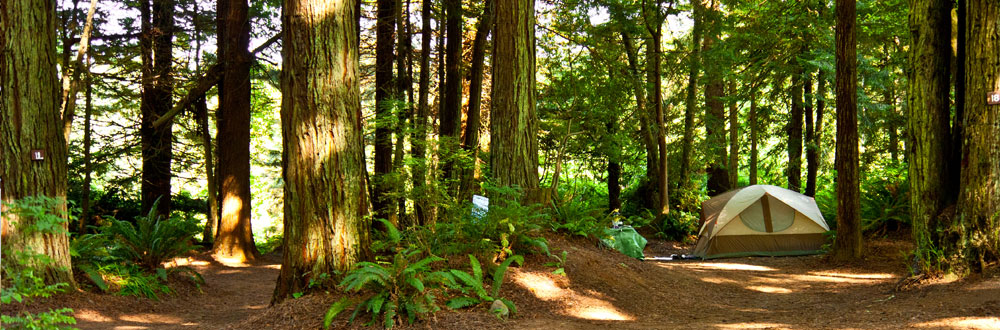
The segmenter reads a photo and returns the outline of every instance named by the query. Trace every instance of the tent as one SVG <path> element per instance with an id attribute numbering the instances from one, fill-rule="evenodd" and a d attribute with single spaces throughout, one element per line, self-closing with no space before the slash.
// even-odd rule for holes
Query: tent
<path id="1" fill-rule="evenodd" d="M 825 242 L 824 234 L 829 228 L 813 198 L 780 187 L 768 185 L 754 185 L 723 193 L 702 203 L 701 224 L 698 241 L 693 254 L 704 259 L 727 257 L 754 256 L 778 256 L 815 254 L 822 253 L 821 247 Z"/>

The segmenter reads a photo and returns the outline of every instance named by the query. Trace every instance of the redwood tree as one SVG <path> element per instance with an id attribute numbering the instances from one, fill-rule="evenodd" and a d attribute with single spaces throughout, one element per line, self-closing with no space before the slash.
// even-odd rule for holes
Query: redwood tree
<path id="1" fill-rule="evenodd" d="M 491 120 L 490 163 L 493 175 L 498 185 L 503 186 L 517 185 L 527 189 L 537 188 L 539 184 L 538 172 L 538 143 L 536 135 L 538 124 L 536 109 L 534 33 L 535 21 L 533 0 L 497 0 L 495 10 L 494 65 L 491 104 Z"/>
<path id="2" fill-rule="evenodd" d="M 0 3 L 0 68 L 0 156 L 0 188 L 3 205 L 30 196 L 46 196 L 60 200 L 53 211 L 66 219 L 67 170 L 67 147 L 63 133 L 60 112 L 60 88 L 56 74 L 55 29 L 55 1 L 5 0 Z M 48 256 L 54 262 L 41 268 L 40 276 L 49 284 L 60 282 L 74 283 L 71 271 L 68 236 L 63 234 L 68 230 L 68 222 L 62 222 L 57 228 L 64 233 L 26 233 L 11 229 L 11 223 L 20 223 L 19 227 L 32 224 L 35 219 L 18 217 L 1 205 L 3 216 L 0 220 L 4 253 L 30 251 Z M 44 160 L 32 160 L 32 149 L 44 150 Z"/>
<path id="3" fill-rule="evenodd" d="M 714 0 L 711 6 L 704 8 L 705 36 L 702 47 L 703 58 L 710 58 L 704 63 L 706 81 L 705 94 L 706 109 L 704 119 L 707 146 L 706 155 L 708 176 L 707 189 L 708 195 L 712 196 L 729 190 L 731 185 L 726 167 L 727 158 L 725 120 L 725 106 L 722 99 L 724 95 L 724 87 L 722 79 L 722 70 L 719 59 L 719 55 L 711 52 L 712 48 L 718 46 L 722 22 L 720 18 L 719 2 Z"/>
<path id="4" fill-rule="evenodd" d="M 908 158 L 913 234 L 920 250 L 944 248 L 944 257 L 961 252 L 953 249 L 956 243 L 943 243 L 943 239 L 953 239 L 954 235 L 940 235 L 946 231 L 962 230 L 958 228 L 949 229 L 950 223 L 939 217 L 943 210 L 954 202 L 954 196 L 948 193 L 957 182 L 950 182 L 947 174 L 947 162 L 950 134 L 950 101 L 949 97 L 950 77 L 951 33 L 950 0 L 913 0 L 910 4 L 909 20 L 911 43 L 908 61 L 908 138 Z M 925 260 L 935 263 L 942 260 Z"/>
<path id="5" fill-rule="evenodd" d="M 392 172 L 392 156 L 393 150 L 392 137 L 393 127 L 391 123 L 393 115 L 392 111 L 394 107 L 392 103 L 396 96 L 395 86 L 393 76 L 394 45 L 395 41 L 394 35 L 396 23 L 395 10 L 396 0 L 377 0 L 377 7 L 375 65 L 375 97 L 376 115 L 374 157 L 374 173 L 373 206 L 376 217 L 387 219 L 394 216 L 392 200 L 388 196 L 391 188 L 386 181 L 386 175 Z"/>
<path id="6" fill-rule="evenodd" d="M 844 260 L 860 258 L 862 250 L 860 203 L 858 144 L 857 97 L 856 16 L 856 0 L 836 0 L 836 102 L 837 124 L 836 153 L 837 189 L 837 234 L 832 253 L 834 258 Z"/>
<path id="7" fill-rule="evenodd" d="M 1000 138 L 998 134 L 1000 126 L 1000 105 L 988 105 L 983 99 L 988 92 L 1000 91 L 1000 7 L 996 2 L 988 0 L 968 0 L 966 21 L 970 28 L 966 29 L 967 47 L 965 86 L 965 109 L 962 128 L 964 138 L 962 142 L 961 192 L 958 197 L 958 220 L 964 228 L 960 245 L 963 251 L 962 259 L 954 261 L 958 267 L 981 271 L 990 264 L 1000 259 Z"/>
<path id="8" fill-rule="evenodd" d="M 217 5 L 218 50 L 220 63 L 225 66 L 219 86 L 219 98 L 217 142 L 224 147 L 218 149 L 217 175 L 216 180 L 220 185 L 218 193 L 221 201 L 221 214 L 214 243 L 214 252 L 220 256 L 250 260 L 254 259 L 258 253 L 253 240 L 251 220 L 250 165 L 250 131 L 251 109 L 250 71 L 251 57 L 249 51 L 250 25 L 247 0 L 218 0 Z"/>
<path id="9" fill-rule="evenodd" d="M 142 87 L 141 98 L 141 123 L 140 132 L 142 144 L 142 172 L 141 189 L 142 209 L 149 210 L 155 201 L 159 199 L 157 214 L 165 216 L 169 215 L 171 204 L 171 178 L 172 142 L 173 136 L 171 119 L 164 124 L 157 126 L 152 123 L 168 113 L 172 107 L 173 80 L 172 75 L 172 44 L 174 25 L 174 0 L 150 0 L 139 1 L 141 18 L 140 55 L 142 63 L 141 82 Z"/>
<path id="10" fill-rule="evenodd" d="M 281 86 L 282 92 L 281 120 L 283 141 L 284 215 L 283 260 L 272 302 L 279 302 L 295 293 L 307 290 L 311 279 L 338 271 L 345 271 L 363 257 L 368 246 L 367 195 L 365 184 L 360 103 L 358 46 L 353 2 L 345 0 L 285 0 L 283 4 L 283 37 Z"/>

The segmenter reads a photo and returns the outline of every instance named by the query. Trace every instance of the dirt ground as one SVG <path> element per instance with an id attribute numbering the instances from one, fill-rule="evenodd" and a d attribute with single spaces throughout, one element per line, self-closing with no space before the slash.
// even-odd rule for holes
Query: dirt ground
<path id="1" fill-rule="evenodd" d="M 551 274 L 552 268 L 541 266 L 550 260 L 542 256 L 529 256 L 525 267 L 510 269 L 501 295 L 516 302 L 519 313 L 506 321 L 488 314 L 486 306 L 460 311 L 442 311 L 431 319 L 400 328 L 429 329 L 851 329 L 1000 329 L 1000 273 L 996 270 L 959 281 L 944 279 L 925 280 L 900 286 L 907 272 L 903 253 L 913 247 L 903 239 L 870 239 L 865 260 L 848 264 L 831 263 L 822 256 L 749 258 L 664 262 L 639 261 L 602 248 L 589 240 L 554 237 L 549 238 L 553 252 L 568 251 L 564 276 Z M 319 329 L 326 308 L 340 297 L 329 294 L 314 294 L 268 307 L 281 257 L 270 255 L 250 265 L 226 265 L 203 254 L 182 260 L 202 273 L 207 283 L 199 290 L 193 286 L 181 284 L 176 295 L 164 297 L 162 301 L 76 292 L 41 301 L 26 308 L 72 307 L 80 329 Z M 688 252 L 691 247 L 652 239 L 646 250 L 647 257 Z M 360 327 L 363 321 L 348 325 L 344 315 L 335 320 L 336 328 Z M 4 315 L 27 307 L 4 306 Z"/>

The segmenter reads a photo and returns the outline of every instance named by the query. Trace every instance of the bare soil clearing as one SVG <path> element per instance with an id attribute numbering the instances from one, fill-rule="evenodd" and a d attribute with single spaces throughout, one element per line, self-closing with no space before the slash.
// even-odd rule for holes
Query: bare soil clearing
<path id="1" fill-rule="evenodd" d="M 902 255 L 913 246 L 900 239 L 881 239 L 868 242 L 868 255 L 864 261 L 848 264 L 832 264 L 822 256 L 723 259 L 706 261 L 642 262 L 602 248 L 589 240 L 549 237 L 552 252 L 569 251 L 565 276 L 551 274 L 552 268 L 541 266 L 550 260 L 542 256 L 529 256 L 526 267 L 510 269 L 501 294 L 517 303 L 519 314 L 503 322 L 487 313 L 486 306 L 464 311 L 442 311 L 434 318 L 399 328 L 440 329 L 726 329 L 747 328 L 770 329 L 1000 329 L 1000 273 L 994 271 L 961 281 L 933 280 L 907 286 L 903 291 L 895 290 L 907 272 Z M 190 258 L 192 266 L 204 275 L 206 282 L 200 294 L 194 286 L 180 286 L 177 294 L 158 301 L 81 292 L 63 295 L 31 306 L 31 310 L 63 306 L 75 308 L 80 329 L 317 329 L 328 305 L 340 296 L 318 293 L 268 307 L 281 258 L 269 255 L 250 265 L 226 266 L 203 254 Z M 686 252 L 691 247 L 651 239 L 646 255 L 663 255 Z M 345 315 L 336 319 L 336 328 L 361 327 L 367 316 L 348 326 Z"/>

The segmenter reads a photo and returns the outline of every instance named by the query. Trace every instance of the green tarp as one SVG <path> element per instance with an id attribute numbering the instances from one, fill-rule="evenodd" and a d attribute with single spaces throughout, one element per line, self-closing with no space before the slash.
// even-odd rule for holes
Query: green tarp
<path id="1" fill-rule="evenodd" d="M 633 258 L 642 259 L 644 258 L 643 250 L 648 241 L 636 232 L 631 226 L 623 226 L 616 228 L 605 228 L 606 237 L 601 240 L 605 245 Z"/>

